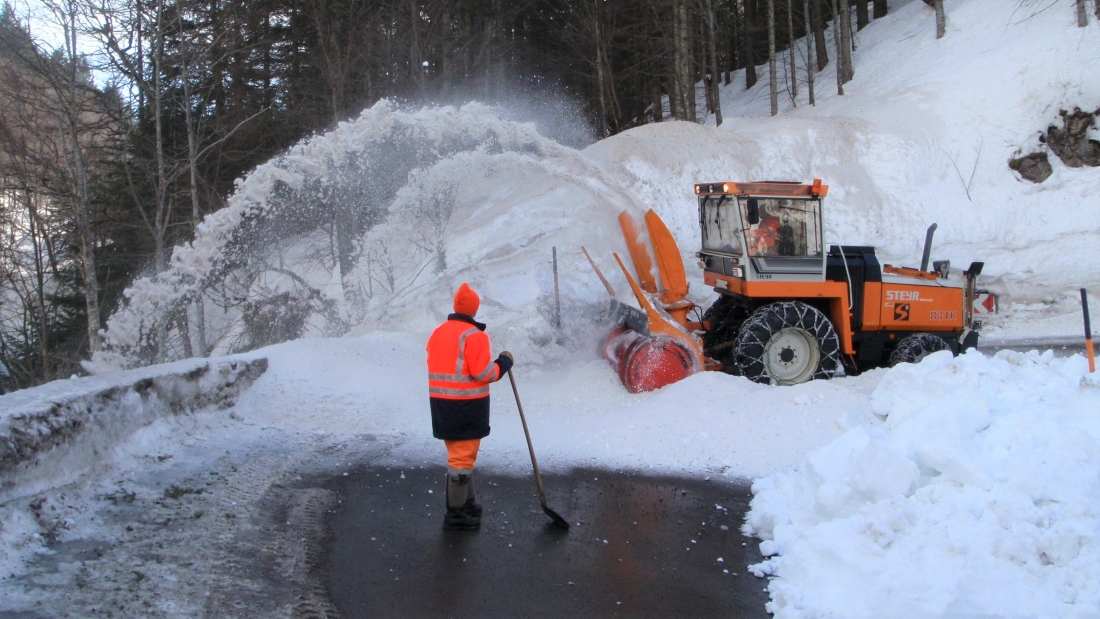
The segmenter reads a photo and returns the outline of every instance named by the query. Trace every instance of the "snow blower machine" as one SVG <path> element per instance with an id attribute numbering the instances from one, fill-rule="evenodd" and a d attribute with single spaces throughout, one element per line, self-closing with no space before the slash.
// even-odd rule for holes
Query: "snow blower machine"
<path id="1" fill-rule="evenodd" d="M 705 284 L 721 295 L 705 312 L 688 299 L 688 284 L 681 254 L 667 226 L 652 209 L 644 217 L 660 278 L 654 276 L 649 252 L 634 218 L 625 211 L 618 217 L 637 278 L 633 277 L 618 254 L 613 254 L 639 306 L 620 302 L 595 263 L 591 264 L 612 297 L 611 310 L 617 326 L 608 336 L 602 349 L 631 393 L 655 390 L 703 370 L 720 370 L 763 383 L 790 385 L 843 373 L 851 375 L 870 368 L 916 361 L 933 352 L 950 349 L 955 355 L 977 345 L 980 323 L 973 318 L 974 285 L 984 263 L 972 262 L 961 281 L 949 279 L 950 261 L 937 261 L 927 270 L 935 224 L 928 228 L 920 269 L 879 264 L 873 246 L 823 245 L 822 210 L 828 187 L 816 178 L 812 184 L 773 182 L 695 184 L 703 248 L 696 254 Z"/>

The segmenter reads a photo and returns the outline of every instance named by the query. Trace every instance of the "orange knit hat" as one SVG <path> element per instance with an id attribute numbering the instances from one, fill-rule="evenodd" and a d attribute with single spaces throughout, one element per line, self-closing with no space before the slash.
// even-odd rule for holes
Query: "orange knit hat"
<path id="1" fill-rule="evenodd" d="M 458 289 L 454 297 L 453 306 L 454 311 L 471 317 L 475 316 L 480 306 L 480 299 L 477 293 L 464 282 Z"/>

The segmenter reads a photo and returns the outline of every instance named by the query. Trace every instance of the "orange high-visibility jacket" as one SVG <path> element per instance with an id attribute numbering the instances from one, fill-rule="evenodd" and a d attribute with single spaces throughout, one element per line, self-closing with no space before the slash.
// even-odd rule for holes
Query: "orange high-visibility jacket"
<path id="1" fill-rule="evenodd" d="M 467 322 L 456 317 L 466 317 L 453 313 L 446 322 L 436 328 L 426 344 L 429 378 L 429 395 L 434 398 L 464 400 L 484 397 L 489 394 L 489 384 L 500 379 L 500 366 L 491 359 L 489 336 L 483 332 L 484 326 L 473 321 Z"/>
<path id="2" fill-rule="evenodd" d="M 434 437 L 446 440 L 459 440 L 483 438 L 490 433 L 489 416 L 489 384 L 499 379 L 511 366 L 510 359 L 503 357 L 491 362 L 489 337 L 483 332 L 486 326 L 463 314 L 450 314 L 448 320 L 434 331 L 426 346 L 429 377 L 429 393 Z"/>

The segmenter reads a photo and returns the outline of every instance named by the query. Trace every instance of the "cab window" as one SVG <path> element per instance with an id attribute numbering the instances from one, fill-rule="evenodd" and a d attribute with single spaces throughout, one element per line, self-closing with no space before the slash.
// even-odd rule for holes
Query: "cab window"
<path id="1" fill-rule="evenodd" d="M 700 213 L 703 237 L 703 250 L 736 255 L 743 254 L 739 216 L 737 212 L 736 200 L 729 196 L 707 196 L 700 199 Z"/>
<path id="2" fill-rule="evenodd" d="M 820 202 L 816 200 L 769 198 L 741 198 L 739 202 L 746 233 L 746 243 L 751 257 L 820 257 L 822 252 L 819 225 Z"/>

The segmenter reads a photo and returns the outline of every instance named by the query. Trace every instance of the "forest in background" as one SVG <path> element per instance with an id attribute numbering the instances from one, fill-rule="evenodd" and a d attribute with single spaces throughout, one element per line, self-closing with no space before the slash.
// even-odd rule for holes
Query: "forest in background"
<path id="1" fill-rule="evenodd" d="M 478 100 L 490 103 L 556 101 L 582 118 L 593 140 L 666 118 L 722 124 L 718 84 L 729 84 L 734 72 L 745 68 L 742 87 L 753 87 L 764 64 L 775 114 L 777 97 L 814 86 L 813 74 L 840 58 L 836 89 L 852 78 L 853 33 L 887 13 L 887 0 L 383 0 L 175 0 L 43 0 L 45 19 L 63 42 L 50 44 L 8 3 L 0 11 L 0 389 L 19 389 L 81 372 L 79 362 L 100 347 L 100 329 L 134 278 L 163 272 L 175 245 L 189 241 L 203 216 L 220 208 L 239 177 L 306 136 L 325 131 L 383 99 L 414 107 Z M 340 245 L 351 243 L 356 229 L 369 224 L 335 208 L 323 216 Z M 175 317 L 188 355 L 208 355 L 202 319 L 190 329 L 187 311 Z M 937 9 L 937 36 L 944 36 L 942 0 L 924 0 Z M 833 28 L 835 46 L 826 45 L 825 28 Z M 1078 21 L 1083 24 L 1085 0 L 1077 0 Z M 792 82 L 776 83 L 776 75 L 796 76 Z M 793 45 L 810 31 L 806 46 Z"/>

